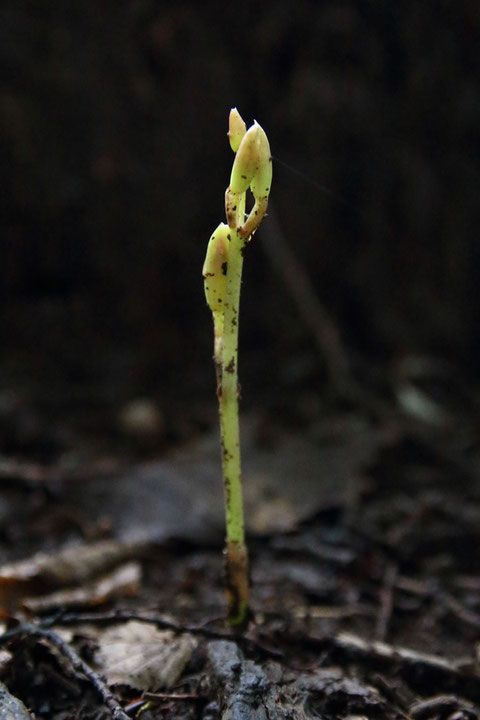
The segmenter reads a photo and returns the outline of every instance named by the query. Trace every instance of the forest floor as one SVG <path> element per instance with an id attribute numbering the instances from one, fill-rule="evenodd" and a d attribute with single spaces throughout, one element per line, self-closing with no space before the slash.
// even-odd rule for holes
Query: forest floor
<path id="1" fill-rule="evenodd" d="M 160 460 L 154 451 L 163 424 L 150 404 L 125 409 L 108 445 L 111 417 L 100 409 L 47 417 L 44 411 L 12 396 L 0 419 L 5 440 L 0 466 L 0 595 L 2 615 L 0 666 L 0 717 L 62 720 L 139 717 L 144 720 L 192 718 L 393 718 L 466 720 L 480 716 L 480 676 L 477 645 L 480 634 L 480 468 L 478 453 L 479 404 L 475 394 L 444 367 L 428 376 L 402 378 L 378 414 L 350 405 L 319 407 L 306 394 L 287 416 L 271 408 L 248 415 L 244 424 L 246 497 L 252 589 L 250 625 L 242 635 L 225 628 L 222 556 L 222 494 L 214 414 L 192 422 L 194 441 L 166 445 Z"/>

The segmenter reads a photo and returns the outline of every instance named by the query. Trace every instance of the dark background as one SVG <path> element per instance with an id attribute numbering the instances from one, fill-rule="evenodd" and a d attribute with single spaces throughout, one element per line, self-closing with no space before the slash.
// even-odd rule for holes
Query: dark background
<path id="1" fill-rule="evenodd" d="M 478 256 L 480 140 L 480 16 L 478 2 L 321 1 L 208 3 L 105 0 L 79 3 L 60 0 L 3 0 L 0 11 L 1 138 L 0 260 L 3 406 L 16 393 L 59 411 L 69 405 L 116 407 L 135 397 L 154 397 L 167 417 L 175 406 L 203 408 L 214 408 L 211 320 L 204 301 L 201 270 L 208 237 L 223 217 L 223 199 L 233 157 L 226 138 L 228 110 L 236 105 L 249 125 L 255 117 L 267 131 L 275 160 L 270 219 L 266 220 L 247 253 L 242 301 L 240 371 L 245 405 L 294 394 L 300 386 L 321 397 L 326 385 L 325 363 L 313 335 L 263 245 L 274 224 L 313 284 L 318 298 L 337 329 L 352 366 L 390 369 L 407 355 L 426 354 L 452 361 L 467 374 L 478 374 L 479 324 Z"/>

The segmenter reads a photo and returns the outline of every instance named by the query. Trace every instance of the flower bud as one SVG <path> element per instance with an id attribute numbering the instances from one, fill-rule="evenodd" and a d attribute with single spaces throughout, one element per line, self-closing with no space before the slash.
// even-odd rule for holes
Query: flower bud
<path id="1" fill-rule="evenodd" d="M 223 312 L 223 307 L 226 290 L 226 281 L 227 265 L 228 247 L 230 239 L 230 229 L 227 224 L 221 223 L 213 233 L 208 243 L 206 256 L 203 268 L 204 286 L 207 303 L 213 313 Z"/>
<path id="2" fill-rule="evenodd" d="M 260 126 L 255 122 L 249 129 L 243 137 L 238 148 L 232 168 L 230 182 L 230 190 L 235 194 L 245 192 L 249 186 L 258 169 L 260 145 Z"/>
<path id="3" fill-rule="evenodd" d="M 231 148 L 235 154 L 238 150 L 242 139 L 246 132 L 246 125 L 237 109 L 238 108 L 232 108 L 229 117 L 229 128 L 228 135 Z"/>
<path id="4" fill-rule="evenodd" d="M 257 124 L 258 142 L 258 168 L 251 182 L 250 187 L 253 195 L 256 200 L 267 199 L 270 191 L 272 178 L 272 161 L 269 142 L 265 132 L 261 126 Z"/>

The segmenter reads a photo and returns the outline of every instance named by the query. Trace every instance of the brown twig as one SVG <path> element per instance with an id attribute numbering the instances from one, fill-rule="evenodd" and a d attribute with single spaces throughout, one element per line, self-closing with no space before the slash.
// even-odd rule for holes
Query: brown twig
<path id="1" fill-rule="evenodd" d="M 283 653 L 278 649 L 266 645 L 262 642 L 246 635 L 231 631 L 220 631 L 212 630 L 202 625 L 182 625 L 165 619 L 161 617 L 127 612 L 117 612 L 113 613 L 65 613 L 54 619 L 55 625 L 62 626 L 73 626 L 83 624 L 110 625 L 134 621 L 154 625 L 157 629 L 168 630 L 178 634 L 188 634 L 205 638 L 209 640 L 227 640 L 235 642 L 246 650 L 259 652 L 264 656 L 278 660 L 283 657 Z"/>
<path id="2" fill-rule="evenodd" d="M 356 381 L 352 375 L 345 349 L 335 322 L 319 298 L 308 274 L 298 258 L 291 249 L 283 232 L 276 212 L 270 203 L 268 220 L 262 233 L 263 246 L 269 261 L 284 283 L 293 300 L 304 323 L 311 333 L 325 366 L 330 390 L 335 397 L 341 397 L 368 409 L 375 416 L 383 419 L 391 417 L 392 412 L 387 403 Z"/>
<path id="3" fill-rule="evenodd" d="M 380 601 L 375 633 L 377 640 L 383 640 L 387 637 L 388 628 L 392 614 L 394 601 L 394 591 L 398 570 L 397 566 L 393 563 L 389 563 L 386 569 L 383 584 L 380 590 Z"/>
<path id="4" fill-rule="evenodd" d="M 15 637 L 19 640 L 22 636 L 26 639 L 34 638 L 45 641 L 67 659 L 76 674 L 81 675 L 89 682 L 101 699 L 109 711 L 113 720 L 129 720 L 128 716 L 119 704 L 117 700 L 96 672 L 91 669 L 69 645 L 57 634 L 53 630 L 40 627 L 33 624 L 24 623 L 16 628 L 5 633 L 0 638 L 0 643 L 7 635 L 7 640 Z"/>
<path id="5" fill-rule="evenodd" d="M 123 623 L 131 621 L 154 625 L 157 629 L 164 630 L 169 630 L 179 634 L 187 633 L 193 635 L 202 636 L 208 639 L 213 639 L 234 640 L 238 639 L 237 635 L 233 632 L 211 630 L 204 626 L 182 625 L 158 616 L 146 615 L 125 611 L 119 611 L 111 613 L 78 613 L 70 612 L 60 615 L 55 621 L 55 625 L 62 626 L 73 626 L 81 624 L 90 624 L 106 626 Z"/>
<path id="6" fill-rule="evenodd" d="M 339 633 L 338 635 L 321 637 L 309 636 L 304 636 L 292 638 L 296 643 L 301 642 L 310 647 L 329 653 L 332 657 L 352 659 L 368 664 L 374 667 L 388 667 L 395 668 L 400 674 L 404 674 L 408 677 L 420 675 L 424 678 L 429 677 L 433 686 L 439 686 L 444 687 L 475 702 L 480 701 L 480 678 L 472 674 L 464 673 L 451 662 L 442 657 L 420 652 L 378 641 L 369 642 L 358 636 L 350 633 Z M 288 643 L 288 636 L 284 636 L 284 640 Z"/>
<path id="7" fill-rule="evenodd" d="M 328 312 L 318 298 L 310 278 L 298 259 L 289 247 L 275 211 L 270 204 L 269 216 L 262 236 L 264 248 L 268 258 L 275 270 L 281 277 L 294 301 L 305 324 L 310 330 L 326 366 L 329 383 L 334 391 L 344 387 L 347 370 L 346 356 L 336 327 Z"/>
<path id="8" fill-rule="evenodd" d="M 438 695 L 433 697 L 422 700 L 415 703 L 409 708 L 409 714 L 413 720 L 427 720 L 434 717 L 445 717 L 449 716 L 454 712 L 460 710 L 466 711 L 473 717 L 478 717 L 476 709 L 471 704 L 456 696 L 452 695 Z"/>
<path id="9" fill-rule="evenodd" d="M 205 700 L 206 696 L 196 693 L 162 693 L 144 692 L 144 699 L 171 700 L 186 700 L 201 701 Z"/>
<path id="10" fill-rule="evenodd" d="M 480 629 L 480 614 L 471 610 L 465 606 L 453 596 L 445 592 L 443 599 L 448 610 L 458 619 L 467 625 L 478 630 Z"/>

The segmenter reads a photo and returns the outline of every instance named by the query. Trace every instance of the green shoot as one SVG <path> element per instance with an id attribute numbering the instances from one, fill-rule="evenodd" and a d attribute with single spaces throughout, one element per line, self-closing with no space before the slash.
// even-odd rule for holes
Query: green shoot
<path id="1" fill-rule="evenodd" d="M 248 129 L 235 107 L 230 113 L 228 134 L 232 150 L 236 153 L 225 198 L 226 224 L 221 223 L 210 238 L 203 270 L 206 299 L 212 313 L 214 326 L 214 359 L 216 371 L 221 433 L 226 519 L 226 546 L 225 550 L 228 610 L 228 621 L 231 626 L 244 626 L 248 615 L 249 588 L 248 583 L 248 557 L 245 543 L 238 403 L 238 339 L 239 305 L 244 249 L 266 213 L 272 176 L 272 164 L 268 139 L 262 128 L 256 122 Z M 250 187 L 255 201 L 249 215 L 245 218 L 246 192 Z"/>

